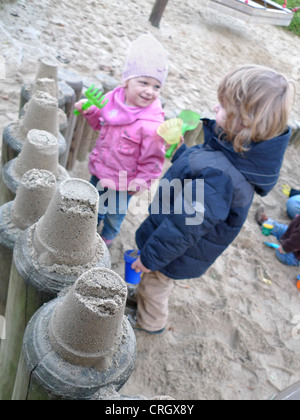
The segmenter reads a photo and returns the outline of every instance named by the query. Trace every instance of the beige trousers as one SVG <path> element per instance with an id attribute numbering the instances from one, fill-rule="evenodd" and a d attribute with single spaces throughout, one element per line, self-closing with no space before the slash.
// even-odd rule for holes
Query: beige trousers
<path id="1" fill-rule="evenodd" d="M 138 305 L 137 320 L 140 327 L 149 331 L 157 331 L 166 327 L 169 312 L 168 305 L 170 296 L 174 286 L 174 280 L 157 271 L 155 272 L 145 273 L 142 277 L 138 290 Z"/>

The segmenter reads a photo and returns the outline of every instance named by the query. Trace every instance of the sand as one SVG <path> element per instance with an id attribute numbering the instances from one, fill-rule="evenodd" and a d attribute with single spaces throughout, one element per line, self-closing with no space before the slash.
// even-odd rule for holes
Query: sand
<path id="1" fill-rule="evenodd" d="M 293 338 L 297 318 L 300 314 L 300 296 L 296 286 L 296 278 L 300 270 L 283 266 L 275 259 L 274 251 L 263 246 L 264 238 L 254 220 L 255 210 L 259 204 L 264 203 L 268 216 L 288 223 L 285 207 L 286 199 L 281 190 L 281 185 L 287 183 L 300 188 L 299 149 L 291 145 L 287 151 L 279 182 L 267 198 L 256 197 L 245 226 L 237 239 L 201 279 L 177 282 L 170 303 L 170 317 L 167 329 L 163 335 L 155 337 L 137 332 L 138 357 L 135 370 L 121 393 L 129 395 L 141 394 L 147 397 L 158 395 L 169 395 L 177 399 L 211 399 L 264 400 L 300 379 L 300 341 Z M 111 0 L 99 1 L 23 0 L 0 3 L 0 33 L 1 39 L 0 70 L 5 60 L 6 77 L 0 80 L 0 135 L 7 124 L 17 119 L 21 86 L 35 79 L 39 58 L 50 54 L 60 58 L 60 66 L 84 76 L 93 77 L 100 73 L 105 73 L 121 81 L 121 72 L 128 45 L 139 35 L 146 32 L 153 33 L 170 53 L 170 73 L 163 92 L 166 113 L 169 117 L 188 107 L 207 116 L 213 116 L 213 108 L 217 101 L 216 89 L 223 75 L 235 66 L 251 62 L 270 66 L 292 78 L 298 88 L 290 122 L 300 121 L 300 73 L 299 38 L 275 26 L 249 24 L 207 8 L 206 2 L 197 0 L 170 0 L 158 30 L 147 22 L 155 0 Z M 124 272 L 123 252 L 135 248 L 134 233 L 146 216 L 131 209 L 122 227 L 122 231 L 111 251 L 113 269 L 123 276 Z M 75 168 L 75 174 L 88 179 L 87 165 L 83 163 Z"/>

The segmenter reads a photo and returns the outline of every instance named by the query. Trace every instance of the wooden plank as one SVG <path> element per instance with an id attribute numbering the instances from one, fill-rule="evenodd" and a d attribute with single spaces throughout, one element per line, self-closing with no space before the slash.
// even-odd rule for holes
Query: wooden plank
<path id="1" fill-rule="evenodd" d="M 4 316 L 5 314 L 7 298 L 9 284 L 9 280 L 11 268 L 13 252 L 12 250 L 1 244 L 0 245 L 0 274 L 1 272 L 0 279 L 0 316 Z M 1 331 L 0 333 L 0 347 L 1 345 Z"/>
<path id="2" fill-rule="evenodd" d="M 288 12 L 272 9 L 267 9 L 250 7 L 246 4 L 239 1 L 233 0 L 210 0 L 207 4 L 208 7 L 221 12 L 222 13 L 227 14 L 233 17 L 238 18 L 246 22 L 251 23 L 251 22 L 259 24 L 270 24 L 284 26 L 289 26 L 292 20 L 293 16 L 293 12 L 287 13 Z"/>
<path id="3" fill-rule="evenodd" d="M 24 353 L 22 350 L 19 362 L 17 375 L 16 379 L 13 393 L 12 400 L 19 401 L 45 401 L 50 400 L 50 397 L 46 390 L 40 385 L 36 381 L 28 367 L 24 357 Z"/>
<path id="4" fill-rule="evenodd" d="M 281 6 L 275 3 L 270 0 L 250 0 L 247 4 L 245 0 L 212 0 L 212 1 L 226 5 L 229 7 L 243 11 L 248 14 L 253 14 L 257 13 L 257 10 L 262 10 L 265 12 L 277 12 L 283 15 L 294 16 L 292 11 Z"/>
<path id="5" fill-rule="evenodd" d="M 276 395 L 272 398 L 270 398 L 274 401 L 293 401 L 300 400 L 300 381 L 299 381 Z"/>
<path id="6" fill-rule="evenodd" d="M 247 4 L 245 0 L 237 0 L 238 2 L 246 5 L 250 7 L 259 8 L 270 10 L 274 10 L 272 9 L 278 10 L 285 13 L 293 13 L 288 9 L 284 8 L 280 5 L 270 0 L 249 0 L 249 2 Z"/>
<path id="7" fill-rule="evenodd" d="M 21 352 L 24 334 L 26 326 L 33 314 L 41 307 L 44 302 L 39 292 L 26 282 L 19 273 L 13 261 L 12 265 L 9 284 L 6 311 L 5 315 L 7 336 L 6 339 L 2 342 L 0 350 L 0 365 L 1 369 L 0 382 L 0 400 L 11 400 L 18 368 L 18 364 Z"/>

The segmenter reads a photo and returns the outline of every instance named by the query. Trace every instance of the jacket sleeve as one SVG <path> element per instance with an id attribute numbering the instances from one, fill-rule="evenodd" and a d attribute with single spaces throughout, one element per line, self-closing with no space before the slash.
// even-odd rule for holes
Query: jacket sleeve
<path id="1" fill-rule="evenodd" d="M 292 188 L 290 192 L 289 198 L 294 197 L 292 196 L 300 195 L 300 190 L 297 190 Z"/>
<path id="2" fill-rule="evenodd" d="M 290 225 L 287 231 L 283 236 L 281 241 L 280 241 L 285 252 L 289 253 L 292 252 L 296 252 L 300 250 L 300 216 L 297 216 Z"/>
<path id="3" fill-rule="evenodd" d="M 229 214 L 234 191 L 231 179 L 220 171 L 209 168 L 205 170 L 204 195 L 204 204 L 193 199 L 198 196 L 196 190 L 198 184 L 197 180 L 192 180 L 193 197 L 190 201 L 190 193 L 187 189 L 190 185 L 183 189 L 182 210 L 182 214 L 175 214 L 165 215 L 157 228 L 148 239 L 141 251 L 141 260 L 146 267 L 153 271 L 158 271 L 185 253 L 187 249 L 192 247 L 219 224 L 223 222 L 227 219 Z M 195 210 L 194 215 L 189 211 L 192 206 Z"/>
<path id="4" fill-rule="evenodd" d="M 97 108 L 97 107 L 93 105 L 90 109 L 90 112 L 84 116 L 87 121 L 92 128 L 97 131 L 101 129 L 101 123 L 100 119 L 101 115 L 101 110 Z"/>
<path id="5" fill-rule="evenodd" d="M 159 178 L 162 172 L 165 158 L 165 151 L 164 140 L 154 132 L 147 132 L 144 136 L 142 142 L 140 151 L 140 155 L 138 161 L 136 179 L 132 182 L 139 186 L 142 190 L 146 182 L 149 189 L 151 186 L 151 181 Z M 141 183 L 137 182 L 141 179 Z"/>
<path id="6" fill-rule="evenodd" d="M 187 148 L 186 144 L 183 144 L 175 153 L 172 159 L 172 163 L 174 163 L 184 152 L 188 150 L 188 146 Z"/>

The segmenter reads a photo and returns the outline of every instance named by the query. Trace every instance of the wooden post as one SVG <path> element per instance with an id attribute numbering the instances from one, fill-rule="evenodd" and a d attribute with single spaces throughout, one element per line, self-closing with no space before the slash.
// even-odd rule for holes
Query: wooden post
<path id="1" fill-rule="evenodd" d="M 33 287 L 26 283 L 17 270 L 13 261 L 9 283 L 9 287 L 6 310 L 5 317 L 7 328 L 7 339 L 2 341 L 0 352 L 0 364 L 1 368 L 0 385 L 0 400 L 10 400 L 12 396 L 20 355 L 25 328 L 31 317 L 39 308 L 45 302 L 42 297 Z"/>
<path id="2" fill-rule="evenodd" d="M 3 178 L 2 172 L 1 174 L 0 172 L 0 206 L 4 205 L 6 203 L 14 200 L 15 194 L 7 186 Z"/>
<path id="3" fill-rule="evenodd" d="M 77 160 L 80 162 L 84 162 L 86 159 L 92 147 L 92 149 L 93 149 L 99 136 L 99 131 L 96 131 L 92 129 L 89 125 L 85 125 L 82 139 L 77 155 Z"/>
<path id="4" fill-rule="evenodd" d="M 292 135 L 290 141 L 291 144 L 294 144 L 295 148 L 297 148 L 297 150 L 300 146 L 300 122 L 298 121 L 291 123 L 292 131 Z"/>
<path id="5" fill-rule="evenodd" d="M 152 25 L 155 27 L 159 28 L 160 22 L 163 14 L 168 2 L 168 0 L 156 0 L 156 1 L 149 19 Z"/>
<path id="6" fill-rule="evenodd" d="M 75 164 L 77 156 L 78 149 L 79 149 L 83 134 L 85 125 L 88 124 L 85 118 L 81 115 L 76 118 L 78 119 L 77 120 L 76 125 L 73 134 L 73 138 L 70 147 L 68 155 L 68 160 L 66 168 L 70 171 L 72 170 Z"/>
<path id="7" fill-rule="evenodd" d="M 5 314 L 7 295 L 8 291 L 9 279 L 11 269 L 13 250 L 5 246 L 0 243 L 0 255 L 1 275 L 0 282 L 1 286 L 0 295 L 0 316 L 4 316 Z M 0 340 L 0 344 L 1 346 L 1 342 Z M 1 242 L 1 237 L 0 240 Z"/>
<path id="8" fill-rule="evenodd" d="M 67 147 L 65 153 L 61 156 L 60 160 L 61 164 L 65 167 L 67 166 L 68 158 L 74 131 L 76 122 L 76 117 L 73 112 L 75 102 L 79 101 L 82 94 L 83 82 L 80 76 L 65 69 L 60 69 L 58 73 L 59 79 L 65 82 L 69 86 L 73 89 L 75 94 L 73 99 L 71 102 L 66 104 L 66 109 L 65 109 L 69 123 L 67 128 L 65 132 L 63 133 L 66 140 Z"/>

